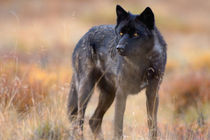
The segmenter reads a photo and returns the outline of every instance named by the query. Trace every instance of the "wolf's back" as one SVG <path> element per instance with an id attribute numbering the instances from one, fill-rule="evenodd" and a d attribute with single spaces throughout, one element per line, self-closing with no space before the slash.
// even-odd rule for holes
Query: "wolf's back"
<path id="1" fill-rule="evenodd" d="M 115 26 L 113 25 L 98 25 L 100 26 L 95 26 L 90 29 L 79 41 L 76 46 L 73 52 L 72 59 L 72 63 L 74 68 L 78 68 L 83 66 L 80 66 L 80 62 L 82 61 L 89 64 L 88 67 L 94 60 L 94 56 L 99 55 L 108 55 L 110 54 L 110 50 L 113 50 L 114 45 L 116 42 Z"/>

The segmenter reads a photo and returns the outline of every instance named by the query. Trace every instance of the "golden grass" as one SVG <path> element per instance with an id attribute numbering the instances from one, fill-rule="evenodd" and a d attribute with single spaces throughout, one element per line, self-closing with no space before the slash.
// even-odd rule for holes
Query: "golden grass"
<path id="1" fill-rule="evenodd" d="M 191 66 L 197 70 L 201 69 L 210 70 L 210 51 L 205 51 L 207 52 L 203 52 L 199 55 L 193 57 L 190 64 L 191 64 Z"/>

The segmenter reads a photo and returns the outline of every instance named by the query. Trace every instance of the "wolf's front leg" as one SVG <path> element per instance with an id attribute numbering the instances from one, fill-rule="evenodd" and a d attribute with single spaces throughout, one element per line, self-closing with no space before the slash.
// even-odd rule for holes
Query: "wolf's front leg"
<path id="1" fill-rule="evenodd" d="M 125 94 L 120 90 L 118 90 L 116 94 L 116 95 L 115 99 L 116 97 L 115 111 L 114 126 L 114 140 L 122 140 L 123 138 L 123 121 L 124 115 L 126 104 L 127 95 Z"/>
<path id="2" fill-rule="evenodd" d="M 146 95 L 147 101 L 146 99 L 147 113 L 148 120 L 149 134 L 149 139 L 152 140 L 156 140 L 157 138 L 157 116 L 159 100 L 158 94 L 159 86 L 159 81 L 152 81 L 148 86 L 146 89 Z"/>

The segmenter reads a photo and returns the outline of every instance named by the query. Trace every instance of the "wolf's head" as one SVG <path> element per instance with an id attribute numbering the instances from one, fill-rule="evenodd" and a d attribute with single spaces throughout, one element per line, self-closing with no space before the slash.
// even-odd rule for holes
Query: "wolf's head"
<path id="1" fill-rule="evenodd" d="M 154 45 L 154 37 L 152 31 L 154 30 L 155 22 L 154 15 L 151 9 L 148 6 L 141 14 L 137 15 L 134 15 L 129 12 L 126 12 L 121 6 L 117 5 L 116 8 L 117 20 L 117 24 L 115 28 L 116 32 L 116 33 L 119 37 L 119 41 L 117 46 L 116 47 L 117 50 L 120 55 L 125 56 L 130 56 L 141 55 L 152 49 Z"/>

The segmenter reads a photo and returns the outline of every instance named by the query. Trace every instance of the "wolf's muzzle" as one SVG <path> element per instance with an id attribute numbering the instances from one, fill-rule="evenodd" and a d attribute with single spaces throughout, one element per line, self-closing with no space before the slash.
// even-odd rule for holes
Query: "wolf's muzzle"
<path id="1" fill-rule="evenodd" d="M 116 47 L 117 50 L 120 55 L 125 56 L 125 49 L 127 45 L 128 42 L 127 42 L 129 38 L 129 34 L 124 34 L 120 40 L 119 41 L 118 45 Z"/>

